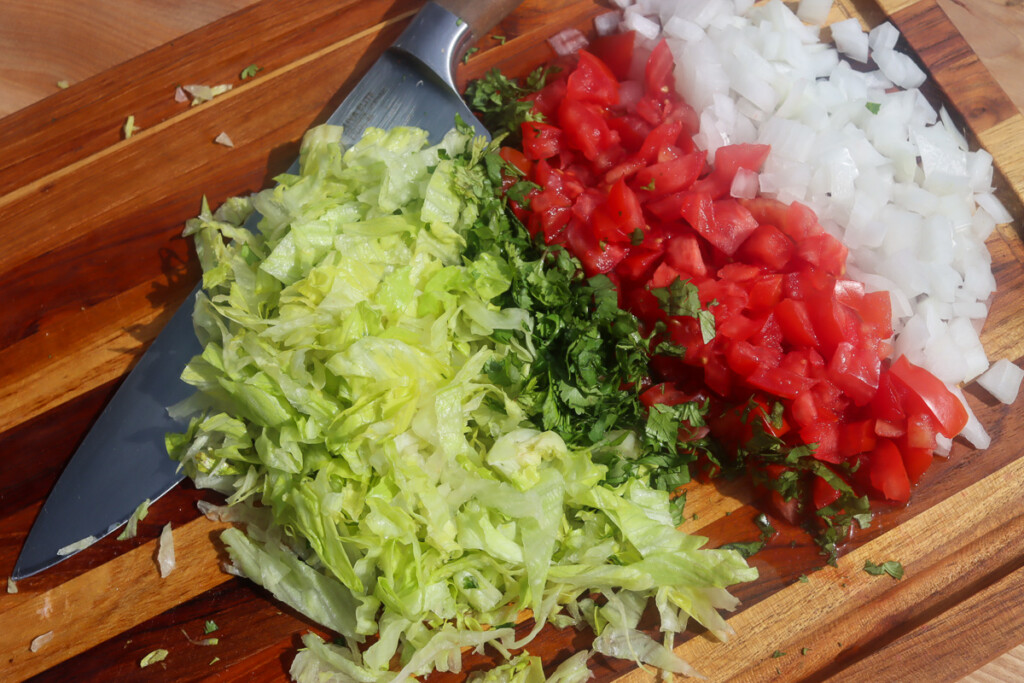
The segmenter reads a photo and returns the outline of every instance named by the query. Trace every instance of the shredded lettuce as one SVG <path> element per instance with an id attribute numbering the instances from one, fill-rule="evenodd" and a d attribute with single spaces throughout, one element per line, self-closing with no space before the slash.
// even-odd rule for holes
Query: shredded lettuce
<path id="1" fill-rule="evenodd" d="M 460 671 L 463 648 L 491 646 L 504 655 L 528 645 L 544 625 L 590 624 L 598 634 L 623 619 L 609 607 L 655 601 L 665 629 L 679 632 L 691 617 L 719 636 L 729 632 L 718 610 L 736 607 L 726 587 L 757 576 L 736 551 L 703 549 L 706 539 L 677 531 L 669 494 L 637 478 L 610 483 L 594 448 L 636 457 L 636 436 L 571 443 L 533 419 L 540 408 L 519 402 L 523 384 L 492 381 L 497 367 L 522 373 L 538 366 L 534 316 L 508 296 L 516 266 L 499 250 L 466 248 L 483 231 L 499 238 L 509 219 L 497 196 L 492 149 L 460 128 L 432 147 L 419 129 L 371 130 L 353 147 L 342 150 L 338 127 L 312 129 L 302 144 L 299 173 L 282 175 L 274 188 L 202 213 L 187 224 L 205 273 L 193 320 L 204 351 L 191 360 L 181 377 L 198 391 L 173 412 L 194 415 L 186 433 L 167 435 L 168 450 L 197 483 L 226 493 L 229 511 L 205 509 L 205 514 L 242 521 L 246 532 L 231 528 L 221 535 L 234 565 L 280 600 L 337 633 L 340 640 L 329 644 L 310 634 L 290 670 L 295 681 L 396 681 L 437 671 Z M 524 609 L 531 609 L 537 626 L 518 638 L 509 626 Z M 577 656 L 556 681 L 582 681 L 587 656 Z M 517 660 L 516 680 L 533 681 L 540 667 Z M 679 664 L 645 646 L 645 660 Z M 243 227 L 253 208 L 261 217 L 254 232 Z M 593 605 L 594 593 L 604 596 L 604 606 Z"/>

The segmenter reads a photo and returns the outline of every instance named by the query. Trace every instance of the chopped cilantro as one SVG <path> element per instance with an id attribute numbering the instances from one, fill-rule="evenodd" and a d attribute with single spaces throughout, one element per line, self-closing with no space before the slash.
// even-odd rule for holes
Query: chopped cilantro
<path id="1" fill-rule="evenodd" d="M 779 658 L 785 656 L 788 654 L 784 652 L 779 650 L 775 650 L 770 657 L 775 658 Z"/>
<path id="2" fill-rule="evenodd" d="M 262 68 L 255 64 L 251 64 L 246 67 L 240 72 L 239 77 L 242 80 L 246 80 L 255 77 L 258 71 L 262 70 Z"/>
<path id="3" fill-rule="evenodd" d="M 878 114 L 880 110 L 880 103 L 874 102 L 867 102 L 865 106 L 872 114 Z"/>
<path id="4" fill-rule="evenodd" d="M 804 648 L 801 648 L 800 652 L 802 656 L 806 656 L 807 654 L 810 650 L 810 648 L 806 647 L 802 647 Z"/>
<path id="5" fill-rule="evenodd" d="M 641 187 L 641 189 L 649 191 L 655 191 L 655 180 L 653 179 L 646 185 Z"/>
<path id="6" fill-rule="evenodd" d="M 479 48 L 474 46 L 467 49 L 466 53 L 463 55 L 462 62 L 464 64 L 468 63 L 469 60 L 472 55 L 479 51 Z"/>
<path id="7" fill-rule="evenodd" d="M 483 124 L 497 137 L 506 134 L 505 145 L 518 146 L 521 140 L 521 124 L 530 121 L 540 121 L 543 117 L 534 107 L 532 101 L 524 101 L 523 98 L 542 89 L 551 70 L 542 67 L 531 73 L 522 84 L 508 78 L 497 69 L 493 69 L 480 79 L 472 81 L 468 84 L 465 92 L 467 101 L 471 109 L 480 114 Z"/>
<path id="8" fill-rule="evenodd" d="M 805 583 L 809 582 L 809 577 L 805 574 L 801 574 L 798 580 L 801 582 Z"/>
<path id="9" fill-rule="evenodd" d="M 218 625 L 212 620 L 206 620 L 204 628 L 204 633 L 209 634 L 219 629 Z"/>
<path id="10" fill-rule="evenodd" d="M 901 563 L 893 560 L 887 561 L 879 565 L 869 560 L 865 562 L 863 570 L 869 574 L 879 576 L 877 575 L 887 574 L 897 580 L 902 579 L 904 575 L 904 569 Z"/>
<path id="11" fill-rule="evenodd" d="M 671 316 L 691 316 L 699 321 L 704 344 L 709 342 L 715 337 L 715 321 L 713 313 L 709 310 L 701 307 L 697 287 L 688 280 L 683 280 L 677 277 L 668 287 L 654 289 L 650 290 L 658 301 L 661 309 Z M 709 308 L 718 302 L 713 301 L 708 304 Z"/>
<path id="12" fill-rule="evenodd" d="M 494 35 L 490 37 L 493 40 L 498 41 L 499 45 L 503 45 L 505 44 L 507 40 L 506 36 L 502 35 Z"/>
<path id="13" fill-rule="evenodd" d="M 744 558 L 748 558 L 763 549 L 766 544 L 776 533 L 776 529 L 771 524 L 766 515 L 762 513 L 755 517 L 754 522 L 755 526 L 760 530 L 759 540 L 756 541 L 725 544 L 721 548 L 737 550 Z"/>

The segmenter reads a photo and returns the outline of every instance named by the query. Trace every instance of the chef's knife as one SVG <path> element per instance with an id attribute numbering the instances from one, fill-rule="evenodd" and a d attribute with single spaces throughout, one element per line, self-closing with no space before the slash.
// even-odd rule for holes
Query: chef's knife
<path id="1" fill-rule="evenodd" d="M 164 433 L 183 428 L 168 415 L 166 408 L 189 396 L 193 390 L 178 378 L 188 359 L 201 351 L 192 326 L 193 292 L 165 327 L 121 385 L 67 465 L 42 508 L 26 540 L 11 576 L 16 581 L 48 568 L 123 525 L 143 500 L 156 500 L 184 478 L 164 448 Z M 483 134 L 487 134 L 457 93 L 453 79 L 454 65 L 474 38 L 482 36 L 522 0 L 439 0 L 426 4 L 392 46 L 381 56 L 327 121 L 344 126 L 343 143 L 349 145 L 359 139 L 366 128 L 412 125 L 428 130 L 431 142 L 438 142 L 454 124 L 456 113 Z"/>

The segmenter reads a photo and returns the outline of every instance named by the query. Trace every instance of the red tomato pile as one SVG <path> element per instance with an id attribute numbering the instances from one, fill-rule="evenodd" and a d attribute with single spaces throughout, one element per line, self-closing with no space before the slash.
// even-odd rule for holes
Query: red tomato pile
<path id="1" fill-rule="evenodd" d="M 814 457 L 834 470 L 858 493 L 903 504 L 932 459 L 938 433 L 951 438 L 966 425 L 967 415 L 959 400 L 933 375 L 901 358 L 890 364 L 891 310 L 887 292 L 866 293 L 863 284 L 844 278 L 847 249 L 821 227 L 813 211 L 798 203 L 786 205 L 770 198 L 736 199 L 729 194 L 737 172 L 759 170 L 770 150 L 764 145 L 738 144 L 718 149 L 713 167 L 691 139 L 698 127 L 697 113 L 673 91 L 673 57 L 663 41 L 646 62 L 642 94 L 622 88 L 632 57 L 632 33 L 601 38 L 532 98 L 544 122 L 523 124 L 523 152 L 507 149 L 502 154 L 539 186 L 516 211 L 532 234 L 541 233 L 548 243 L 564 245 L 582 262 L 588 274 L 605 273 L 617 284 L 621 305 L 676 347 L 679 353 L 652 357 L 653 386 L 644 398 L 648 402 L 678 402 L 711 392 L 714 404 L 708 419 L 713 435 L 731 449 L 742 448 L 752 429 L 742 423 L 751 401 L 766 408 L 781 403 L 782 421 L 762 419 L 762 428 L 791 445 L 817 444 Z M 706 342 L 697 316 L 667 314 L 652 290 L 671 286 L 677 279 L 695 284 L 702 307 L 714 313 L 715 335 Z M 785 500 L 775 493 L 776 511 L 795 521 L 797 507 L 805 503 L 819 509 L 836 501 L 840 493 L 818 476 L 806 488 L 812 501 Z M 761 470 L 777 479 L 787 468 L 773 463 Z"/>

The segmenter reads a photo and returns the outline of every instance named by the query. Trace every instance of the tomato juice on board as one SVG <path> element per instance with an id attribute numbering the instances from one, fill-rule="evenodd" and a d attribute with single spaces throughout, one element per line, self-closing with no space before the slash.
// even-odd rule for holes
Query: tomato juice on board
<path id="1" fill-rule="evenodd" d="M 717 148 L 713 164 L 692 139 L 699 127 L 698 113 L 673 91 L 674 58 L 663 40 L 645 62 L 641 89 L 624 83 L 634 54 L 632 33 L 603 36 L 573 58 L 560 60 L 561 70 L 529 99 L 534 115 L 521 124 L 522 150 L 506 149 L 502 156 L 537 187 L 512 208 L 531 233 L 574 254 L 588 275 L 606 274 L 617 286 L 620 305 L 636 315 L 651 338 L 651 387 L 644 396 L 645 404 L 709 401 L 708 426 L 722 447 L 719 455 L 702 455 L 701 472 L 705 478 L 745 471 L 760 499 L 777 515 L 795 523 L 813 520 L 831 556 L 853 522 L 865 527 L 871 517 L 868 499 L 905 505 L 913 486 L 931 464 L 938 434 L 950 439 L 962 430 L 968 416 L 961 402 L 934 375 L 901 357 L 892 362 L 892 315 L 887 292 L 867 292 L 863 284 L 846 277 L 847 247 L 823 229 L 811 208 L 766 197 L 733 197 L 731 191 L 738 174 L 757 173 L 771 152 L 767 145 L 737 144 Z"/>

